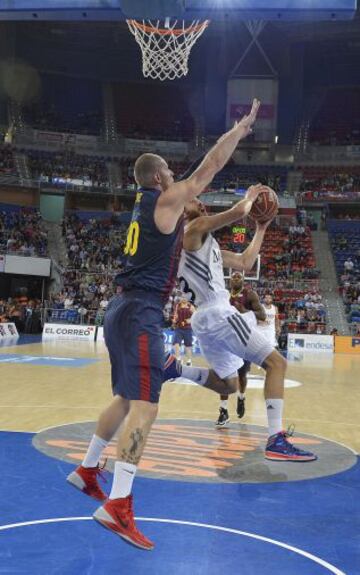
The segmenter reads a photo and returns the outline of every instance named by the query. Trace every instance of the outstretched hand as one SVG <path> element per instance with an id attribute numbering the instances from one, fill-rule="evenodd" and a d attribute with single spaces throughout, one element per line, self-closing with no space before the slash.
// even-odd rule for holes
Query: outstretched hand
<path id="1" fill-rule="evenodd" d="M 238 132 L 241 140 L 242 139 L 249 135 L 252 131 L 252 127 L 256 120 L 257 115 L 260 105 L 260 101 L 255 98 L 253 101 L 251 110 L 249 114 L 244 116 L 240 121 L 235 123 L 234 130 L 235 128 Z"/>
<path id="2" fill-rule="evenodd" d="M 244 199 L 252 201 L 254 203 L 257 198 L 262 191 L 264 191 L 264 185 L 259 183 L 260 184 L 253 185 L 248 188 L 246 193 Z"/>

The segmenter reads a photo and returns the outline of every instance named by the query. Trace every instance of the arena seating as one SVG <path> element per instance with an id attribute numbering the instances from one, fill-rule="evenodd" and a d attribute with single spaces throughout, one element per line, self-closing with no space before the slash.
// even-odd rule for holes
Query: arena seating
<path id="1" fill-rule="evenodd" d="M 28 256 L 45 256 L 47 253 L 47 233 L 42 229 L 41 222 L 41 217 L 39 211 L 33 208 L 22 208 L 18 206 L 6 204 L 0 204 L 0 252 Z"/>
<path id="2" fill-rule="evenodd" d="M 261 273 L 259 282 L 249 282 L 262 298 L 267 293 L 271 293 L 278 308 L 280 321 L 286 325 L 287 331 L 292 332 L 324 333 L 326 322 L 325 311 L 319 292 L 319 272 L 316 270 L 311 238 L 310 229 L 302 224 L 296 225 L 292 221 L 287 224 L 279 225 L 273 224 L 266 234 L 263 246 L 261 260 Z M 226 228 L 217 234 L 217 239 L 223 249 L 235 250 L 238 246 L 232 243 L 232 234 L 230 228 Z M 297 217 L 301 222 L 301 213 Z"/>
<path id="3" fill-rule="evenodd" d="M 337 273 L 339 281 L 339 290 L 343 297 L 349 323 L 353 324 L 354 332 L 360 324 L 360 219 L 351 221 L 339 220 L 328 220 L 328 229 Z M 350 260 L 353 264 L 345 264 Z"/>
<path id="4" fill-rule="evenodd" d="M 104 187 L 108 186 L 108 174 L 106 164 L 109 158 L 76 154 L 72 152 L 49 152 L 34 150 L 26 150 L 26 154 L 28 158 L 30 171 L 33 178 L 38 178 L 56 185 L 60 185 L 64 184 L 68 181 L 76 182 L 85 186 Z"/>
<path id="5" fill-rule="evenodd" d="M 304 200 L 308 201 L 322 199 L 326 199 L 326 201 L 340 201 L 344 199 L 360 199 L 360 165 L 352 165 L 350 166 L 318 166 L 312 167 L 306 166 L 298 168 L 303 172 L 303 180 L 301 184 L 301 189 Z"/>
<path id="6" fill-rule="evenodd" d="M 287 167 L 283 166 L 260 165 L 246 164 L 238 165 L 230 163 L 220 172 L 216 175 L 211 185 L 211 189 L 229 189 L 246 188 L 255 183 L 260 182 L 270 186 L 278 193 L 283 193 L 286 188 L 287 178 Z"/>
<path id="7" fill-rule="evenodd" d="M 63 231 L 67 247 L 68 259 L 68 265 L 63 274 L 64 282 L 63 291 L 53 298 L 50 303 L 51 311 L 48 318 L 51 321 L 65 321 L 71 323 L 81 323 L 94 322 L 101 325 L 108 300 L 114 295 L 114 277 L 122 266 L 122 253 L 127 227 L 123 217 L 104 212 L 100 213 L 82 212 L 75 214 L 69 213 L 64 220 Z"/>

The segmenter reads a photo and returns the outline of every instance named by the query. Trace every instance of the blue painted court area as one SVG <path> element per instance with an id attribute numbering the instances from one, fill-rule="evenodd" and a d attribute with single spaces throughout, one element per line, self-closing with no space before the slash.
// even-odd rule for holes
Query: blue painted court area
<path id="1" fill-rule="evenodd" d="M 38 356 L 19 354 L 4 354 L 0 354 L 0 365 L 6 363 L 35 365 L 40 366 L 63 367 L 68 367 L 72 368 L 77 367 L 82 367 L 100 361 L 97 359 L 50 356 Z"/>
<path id="2" fill-rule="evenodd" d="M 123 573 L 138 575 L 217 575 L 223 571 L 245 575 L 320 575 L 328 573 L 352 575 L 360 574 L 360 499 L 359 495 L 360 463 L 345 472 L 323 479 L 266 484 L 225 484 L 191 483 L 138 477 L 135 483 L 135 510 L 141 529 L 157 543 L 154 551 L 146 552 L 133 548 L 89 519 L 98 504 L 67 485 L 65 479 L 73 466 L 45 455 L 32 447 L 32 433 L 2 432 L 0 436 L 2 472 L 0 482 L 3 503 L 0 530 L 0 572 L 39 575 L 109 575 Z"/>

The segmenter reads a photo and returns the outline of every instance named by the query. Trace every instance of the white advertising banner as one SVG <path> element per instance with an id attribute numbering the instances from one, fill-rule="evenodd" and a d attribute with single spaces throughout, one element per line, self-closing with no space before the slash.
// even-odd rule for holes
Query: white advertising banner
<path id="1" fill-rule="evenodd" d="M 302 334 L 292 333 L 288 335 L 288 351 L 318 352 L 334 352 L 334 337 L 330 335 Z"/>
<path id="2" fill-rule="evenodd" d="M 33 133 L 34 142 L 40 144 L 45 144 L 46 146 L 55 147 L 64 146 L 96 150 L 98 141 L 96 136 L 77 134 L 73 134 L 57 132 L 34 130 Z"/>
<path id="3" fill-rule="evenodd" d="M 5 259 L 5 267 L 4 271 L 9 274 L 11 273 L 25 275 L 29 275 L 46 277 L 50 277 L 51 260 L 48 258 L 33 257 L 17 256 L 7 255 Z"/>
<path id="4" fill-rule="evenodd" d="M 16 327 L 14 323 L 0 323 L 0 340 L 6 339 L 15 338 L 19 337 L 19 335 Z"/>
<path id="5" fill-rule="evenodd" d="M 42 339 L 61 340 L 67 340 L 90 341 L 95 341 L 96 326 L 82 325 L 61 324 L 45 323 L 43 329 Z"/>
<path id="6" fill-rule="evenodd" d="M 0 273 L 4 272 L 5 268 L 5 255 L 1 255 L 0 253 Z"/>

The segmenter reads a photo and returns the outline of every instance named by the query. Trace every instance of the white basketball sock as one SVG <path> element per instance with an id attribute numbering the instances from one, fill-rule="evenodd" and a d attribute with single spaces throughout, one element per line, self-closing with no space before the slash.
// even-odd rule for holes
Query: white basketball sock
<path id="1" fill-rule="evenodd" d="M 203 368 L 191 366 L 182 366 L 182 371 L 181 376 L 194 382 L 199 385 L 203 386 L 208 380 L 209 374 L 209 368 Z"/>
<path id="2" fill-rule="evenodd" d="M 114 474 L 111 492 L 110 491 L 109 499 L 113 499 L 124 498 L 131 494 L 132 487 L 133 483 L 137 470 L 137 466 L 126 462 L 120 461 L 116 461 L 115 465 Z"/>
<path id="3" fill-rule="evenodd" d="M 227 410 L 228 402 L 228 400 L 221 400 L 220 403 L 220 407 L 226 410 Z"/>
<path id="4" fill-rule="evenodd" d="M 102 452 L 106 447 L 108 445 L 108 441 L 105 440 L 94 434 L 88 447 L 88 449 L 84 459 L 81 466 L 88 468 L 96 467 L 98 465 Z"/>
<path id="5" fill-rule="evenodd" d="M 283 430 L 282 422 L 283 404 L 283 399 L 265 399 L 266 405 L 267 413 L 269 432 L 269 436 L 276 434 Z"/>
<path id="6" fill-rule="evenodd" d="M 238 390 L 237 395 L 239 398 L 239 399 L 244 400 L 245 398 L 245 393 L 243 393 L 239 391 Z"/>

